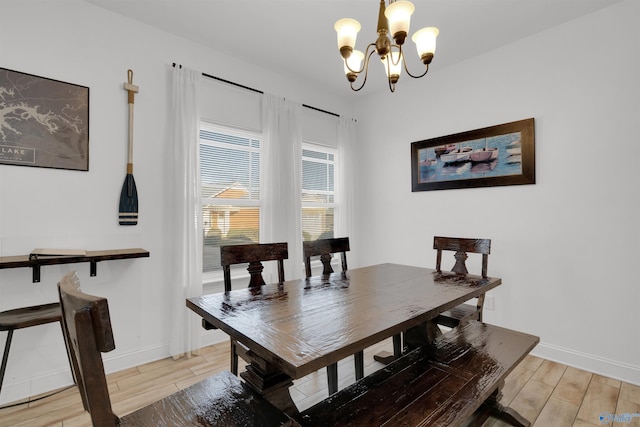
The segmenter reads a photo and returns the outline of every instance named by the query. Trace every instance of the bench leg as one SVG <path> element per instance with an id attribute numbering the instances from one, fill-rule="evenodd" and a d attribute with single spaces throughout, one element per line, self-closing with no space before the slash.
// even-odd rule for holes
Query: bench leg
<path id="1" fill-rule="evenodd" d="M 497 418 L 513 426 L 520 427 L 530 427 L 531 423 L 516 411 L 511 408 L 507 407 L 502 407 L 502 409 L 497 413 L 492 414 Z"/>
<path id="2" fill-rule="evenodd" d="M 502 395 L 498 388 L 484 403 L 483 406 L 487 407 L 493 416 L 513 426 L 520 427 L 528 427 L 532 424 L 516 411 L 510 407 L 506 407 L 499 403 L 499 401 Z"/>

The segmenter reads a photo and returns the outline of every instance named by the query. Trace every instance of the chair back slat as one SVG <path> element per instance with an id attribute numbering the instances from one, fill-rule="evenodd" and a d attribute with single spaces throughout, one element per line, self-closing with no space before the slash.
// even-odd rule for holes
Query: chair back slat
<path id="1" fill-rule="evenodd" d="M 341 237 L 343 238 L 320 239 L 313 241 L 303 241 L 303 253 L 305 265 L 305 271 L 306 277 L 312 277 L 311 266 L 311 257 L 316 256 L 320 256 L 320 259 L 323 265 L 323 275 L 333 273 L 334 271 L 331 265 L 332 254 L 337 253 L 341 253 L 341 263 L 343 272 L 348 270 L 346 252 L 350 251 L 349 238 L 347 237 Z"/>
<path id="2" fill-rule="evenodd" d="M 444 237 L 435 236 L 433 248 L 437 250 L 436 261 L 436 271 L 441 272 L 442 250 L 454 251 L 456 262 L 451 271 L 461 275 L 468 274 L 466 266 L 467 253 L 477 253 L 482 254 L 482 270 L 481 274 L 483 278 L 487 277 L 488 256 L 490 253 L 491 243 L 491 239 L 463 238 Z"/>
<path id="3" fill-rule="evenodd" d="M 112 351 L 115 347 L 107 300 L 103 298 L 85 294 L 80 289 L 79 278 L 74 270 L 64 276 L 58 284 L 59 294 L 63 318 L 63 328 L 72 358 L 76 380 L 81 394 L 84 407 L 90 413 L 93 425 L 97 427 L 111 427 L 119 425 L 119 420 L 112 410 L 101 353 Z"/>
<path id="4" fill-rule="evenodd" d="M 278 277 L 279 283 L 284 282 L 284 259 L 288 259 L 288 246 L 286 242 L 284 243 L 251 244 L 224 246 L 220 246 L 221 260 L 224 276 L 225 291 L 231 291 L 231 281 L 230 266 L 237 264 L 249 264 L 247 269 L 250 274 L 250 281 L 248 287 L 263 286 L 265 283 L 262 273 L 264 267 L 261 262 L 268 261 L 277 261 Z"/>

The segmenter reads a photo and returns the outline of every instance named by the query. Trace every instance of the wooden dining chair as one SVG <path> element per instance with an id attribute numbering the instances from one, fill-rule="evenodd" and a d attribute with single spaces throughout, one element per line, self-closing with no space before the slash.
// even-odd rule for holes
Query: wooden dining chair
<path id="1" fill-rule="evenodd" d="M 334 273 L 331 263 L 334 254 L 340 253 L 341 259 L 342 273 L 348 270 L 347 263 L 346 252 L 350 251 L 349 238 L 344 236 L 343 238 L 338 238 L 320 239 L 312 241 L 303 241 L 303 256 L 305 264 L 305 273 L 307 278 L 312 277 L 311 258 L 319 256 L 323 267 L 322 275 Z M 327 366 L 328 388 L 330 395 L 338 391 L 338 370 L 337 363 Z M 354 354 L 355 370 L 355 378 L 358 380 L 364 377 L 364 355 L 362 350 Z"/>
<path id="2" fill-rule="evenodd" d="M 72 357 L 75 374 L 84 409 L 89 412 L 93 427 L 137 426 L 142 427 L 213 425 L 209 422 L 214 419 L 215 425 L 236 426 L 271 426 L 290 425 L 288 417 L 227 371 L 219 373 L 126 415 L 120 418 L 113 412 L 101 354 L 115 349 L 115 345 L 107 299 L 83 293 L 76 272 L 72 271 L 64 276 L 58 284 L 60 303 L 62 310 L 62 322 L 68 350 Z"/>
<path id="3" fill-rule="evenodd" d="M 262 286 L 266 283 L 262 275 L 264 267 L 261 262 L 270 261 L 277 261 L 278 282 L 284 282 L 284 259 L 288 259 L 288 246 L 286 242 L 284 243 L 251 244 L 224 246 L 220 246 L 221 256 L 221 264 L 223 269 L 225 292 L 231 291 L 231 266 L 239 264 L 249 264 L 247 270 L 250 274 L 250 279 L 248 287 Z"/>
<path id="4" fill-rule="evenodd" d="M 349 237 L 339 238 L 319 239 L 312 241 L 303 241 L 303 254 L 305 265 L 305 272 L 307 278 L 312 276 L 311 257 L 319 256 L 323 267 L 322 275 L 334 273 L 331 263 L 334 254 L 340 253 L 342 270 L 344 272 L 348 270 L 347 263 L 346 252 L 350 251 Z"/>
<path id="5" fill-rule="evenodd" d="M 477 253 L 482 255 L 481 277 L 487 279 L 487 273 L 488 255 L 490 254 L 491 240 L 487 239 L 461 238 L 445 237 L 435 236 L 433 248 L 437 251 L 436 260 L 436 272 L 441 273 L 442 255 L 443 251 L 454 251 L 455 263 L 451 271 L 456 274 L 466 276 L 468 272 L 466 265 L 466 261 L 468 257 L 467 253 Z M 485 297 L 485 294 L 481 294 L 478 298 L 475 306 L 465 303 L 459 305 L 440 314 L 435 320 L 437 324 L 452 328 L 457 326 L 461 323 L 470 320 L 475 320 L 482 321 L 482 314 Z"/>
<path id="6" fill-rule="evenodd" d="M 239 264 L 248 264 L 247 270 L 250 275 L 248 287 L 255 287 L 264 285 L 265 283 L 262 273 L 264 269 L 262 262 L 271 261 L 277 261 L 278 280 L 279 284 L 285 281 L 284 268 L 284 260 L 288 258 L 288 246 L 286 242 L 284 243 L 251 244 L 224 246 L 220 246 L 221 256 L 221 263 L 223 270 L 225 292 L 229 292 L 232 288 L 231 275 L 231 266 Z M 238 356 L 244 355 L 248 349 L 240 343 L 232 339 L 231 342 L 231 371 L 234 375 L 238 375 Z M 206 329 L 211 329 L 210 324 L 203 320 Z"/>

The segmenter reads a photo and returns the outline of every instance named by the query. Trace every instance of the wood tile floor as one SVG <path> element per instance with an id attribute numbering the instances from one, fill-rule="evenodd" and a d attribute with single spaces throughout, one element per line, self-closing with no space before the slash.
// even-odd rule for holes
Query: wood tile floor
<path id="1" fill-rule="evenodd" d="M 502 404 L 510 406 L 531 421 L 534 427 L 587 427 L 603 425 L 599 418 L 601 413 L 620 414 L 640 414 L 640 387 L 532 356 L 528 356 L 508 377 L 503 390 Z M 120 415 L 125 414 L 174 392 L 217 372 L 228 369 L 228 341 L 202 349 L 199 356 L 180 360 L 165 359 L 108 375 L 109 387 L 114 412 Z M 77 388 L 73 386 L 45 399 L 0 410 L 0 427 L 73 426 L 92 426 L 89 417 L 83 410 Z M 322 370 L 296 381 L 291 393 L 294 400 L 300 409 L 304 409 L 326 397 L 327 390 L 326 373 Z M 365 375 L 383 366 L 373 360 L 373 355 L 381 350 L 392 350 L 391 341 L 387 340 L 365 351 Z M 354 382 L 353 358 L 347 358 L 339 363 L 340 388 Z M 614 426 L 640 426 L 640 417 L 633 417 L 629 423 L 622 422 L 607 424 Z M 501 427 L 507 424 L 490 418 L 482 427 Z"/>

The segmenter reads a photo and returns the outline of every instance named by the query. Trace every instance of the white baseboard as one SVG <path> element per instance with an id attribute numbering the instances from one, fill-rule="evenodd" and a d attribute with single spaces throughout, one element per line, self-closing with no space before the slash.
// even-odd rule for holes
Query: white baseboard
<path id="1" fill-rule="evenodd" d="M 608 377 L 626 382 L 632 384 L 640 386 L 640 366 L 633 365 L 584 353 L 566 348 L 549 344 L 541 343 L 532 350 L 531 354 L 535 356 L 574 367 Z"/>
<path id="2" fill-rule="evenodd" d="M 9 382 L 9 376 L 6 376 L 0 396 L 0 406 L 13 402 L 61 388 L 73 385 L 73 377 L 67 364 L 64 369 L 60 369 L 55 371 L 13 383 Z M 112 356 L 106 353 L 103 361 L 106 374 L 120 371 L 167 357 L 169 353 L 167 345 L 149 347 L 133 352 L 124 353 Z M 219 330 L 211 330 L 202 333 L 202 346 L 209 346 L 228 339 L 228 335 Z"/>
<path id="3" fill-rule="evenodd" d="M 550 344 L 539 343 L 530 354 L 539 357 L 640 386 L 640 367 Z M 13 383 L 5 381 L 0 398 L 0 405 L 2 405 L 52 390 L 72 385 L 73 379 L 68 367 L 67 368 L 19 382 Z M 168 353 L 168 346 L 154 346 L 134 352 L 120 354 L 114 357 L 104 358 L 105 371 L 109 373 L 116 372 L 166 357 Z M 202 333 L 202 346 L 208 346 L 227 340 L 228 336 L 220 330 L 211 330 Z"/>
<path id="4" fill-rule="evenodd" d="M 65 370 L 61 370 L 49 373 L 18 382 L 12 383 L 8 381 L 6 376 L 5 381 L 2 387 L 2 392 L 0 396 L 0 407 L 13 402 L 61 388 L 67 386 L 71 386 L 74 384 L 72 374 L 68 365 Z"/>

